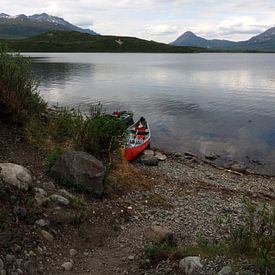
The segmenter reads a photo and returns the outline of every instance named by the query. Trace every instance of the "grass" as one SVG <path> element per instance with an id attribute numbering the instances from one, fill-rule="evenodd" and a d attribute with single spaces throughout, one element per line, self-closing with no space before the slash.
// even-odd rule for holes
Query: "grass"
<path id="1" fill-rule="evenodd" d="M 245 199 L 244 204 L 245 211 L 238 221 L 234 221 L 229 217 L 224 217 L 219 221 L 227 227 L 227 236 L 220 240 L 207 240 L 202 235 L 198 236 L 196 244 L 184 246 L 176 246 L 166 241 L 158 243 L 149 244 L 145 249 L 145 256 L 151 261 L 156 263 L 161 260 L 169 258 L 176 259 L 180 259 L 189 256 L 199 255 L 206 258 L 214 258 L 218 256 L 224 256 L 233 260 L 233 261 L 237 266 L 241 266 L 244 260 L 249 263 L 250 267 L 261 274 L 274 274 L 275 268 L 275 216 L 274 209 L 270 209 L 265 205 L 259 206 Z"/>

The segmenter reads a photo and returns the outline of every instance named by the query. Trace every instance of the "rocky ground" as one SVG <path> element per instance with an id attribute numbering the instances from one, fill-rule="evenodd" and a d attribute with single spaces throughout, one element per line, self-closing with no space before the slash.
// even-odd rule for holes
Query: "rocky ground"
<path id="1" fill-rule="evenodd" d="M 247 197 L 259 204 L 265 203 L 274 208 L 275 190 L 275 178 L 241 173 L 211 165 L 189 154 L 167 154 L 167 159 L 159 162 L 157 166 L 149 166 L 139 163 L 131 164 L 123 163 L 115 166 L 109 178 L 109 193 L 101 199 L 86 195 L 77 194 L 65 189 L 47 174 L 46 155 L 44 151 L 26 143 L 15 131 L 0 123 L 0 163 L 10 162 L 21 165 L 30 170 L 32 177 L 31 189 L 23 190 L 5 184 L 0 178 L 0 274 L 152 274 L 183 274 L 178 259 L 169 259 L 154 263 L 148 261 L 144 252 L 149 243 L 145 233 L 152 225 L 168 228 L 181 246 L 186 246 L 195 242 L 199 234 L 209 239 L 221 238 L 225 229 L 217 225 L 217 219 L 227 213 L 237 220 L 244 210 L 242 198 Z M 217 274 L 224 267 L 230 264 L 230 260 L 224 257 L 209 259 L 201 257 L 202 266 L 195 274 Z"/>

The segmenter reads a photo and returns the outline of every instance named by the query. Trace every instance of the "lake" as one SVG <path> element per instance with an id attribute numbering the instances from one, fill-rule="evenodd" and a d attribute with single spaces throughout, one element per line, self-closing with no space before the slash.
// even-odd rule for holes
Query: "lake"
<path id="1" fill-rule="evenodd" d="M 51 104 L 57 104 L 72 107 L 78 107 L 85 112 L 92 106 L 100 101 L 107 111 L 124 110 L 133 110 L 137 120 L 142 114 L 149 122 L 152 133 L 152 146 L 171 151 L 184 152 L 189 151 L 202 156 L 211 152 L 221 155 L 219 162 L 226 162 L 232 160 L 237 160 L 247 163 L 254 171 L 275 174 L 275 54 L 239 54 L 223 53 L 201 54 L 159 54 L 69 53 L 32 53 L 28 55 L 34 58 L 34 70 L 41 80 L 39 88 L 42 96 Z M 256 161 L 261 161 L 261 166 Z"/>

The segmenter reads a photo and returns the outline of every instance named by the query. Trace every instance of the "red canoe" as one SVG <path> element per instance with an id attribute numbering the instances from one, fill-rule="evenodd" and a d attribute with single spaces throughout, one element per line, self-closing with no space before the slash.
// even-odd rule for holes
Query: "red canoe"
<path id="1" fill-rule="evenodd" d="M 148 123 L 146 121 L 142 116 L 138 121 L 128 128 L 128 132 L 129 134 L 127 142 L 124 149 L 124 158 L 128 161 L 132 160 L 148 147 L 150 143 L 151 135 Z"/>

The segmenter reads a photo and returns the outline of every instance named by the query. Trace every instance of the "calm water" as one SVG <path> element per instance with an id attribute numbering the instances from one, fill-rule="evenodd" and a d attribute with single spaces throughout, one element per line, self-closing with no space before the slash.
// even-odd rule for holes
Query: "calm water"
<path id="1" fill-rule="evenodd" d="M 263 165 L 254 165 L 256 169 L 275 172 L 275 55 L 271 54 L 116 54 L 106 53 L 84 54 L 55 54 L 37 53 L 29 55 L 35 58 L 34 70 L 41 78 L 40 90 L 43 97 L 51 104 L 57 103 L 74 107 L 79 105 L 84 110 L 88 110 L 91 105 L 101 102 L 108 111 L 127 109 L 135 112 L 135 119 L 142 115 L 148 119 L 151 127 L 153 138 L 152 145 L 169 150 L 185 152 L 190 151 L 200 154 L 214 152 L 222 156 L 221 160 L 226 161 L 231 159 L 248 162 L 251 160 L 262 160 Z"/>

